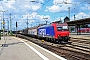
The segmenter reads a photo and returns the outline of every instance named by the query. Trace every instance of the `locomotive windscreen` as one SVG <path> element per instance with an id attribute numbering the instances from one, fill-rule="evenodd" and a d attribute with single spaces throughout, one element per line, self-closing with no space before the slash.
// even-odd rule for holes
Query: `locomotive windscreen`
<path id="1" fill-rule="evenodd" d="M 68 26 L 57 26 L 57 31 L 68 31 Z"/>

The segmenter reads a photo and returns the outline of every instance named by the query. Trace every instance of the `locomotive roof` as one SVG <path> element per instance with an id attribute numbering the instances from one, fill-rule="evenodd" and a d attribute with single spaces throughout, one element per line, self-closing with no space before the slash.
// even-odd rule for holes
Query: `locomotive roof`
<path id="1" fill-rule="evenodd" d="M 59 26 L 67 26 L 69 24 L 65 23 L 62 23 L 58 24 L 55 25 Z"/>
<path id="2" fill-rule="evenodd" d="M 59 23 L 61 24 L 57 23 L 51 23 L 51 24 L 40 26 L 36 26 L 28 28 L 28 30 L 40 28 L 45 27 L 52 26 L 52 24 L 56 24 L 58 26 L 66 26 L 68 24 L 66 23 Z"/>
<path id="3" fill-rule="evenodd" d="M 51 26 L 51 24 L 47 25 L 40 26 L 37 28 L 46 27 Z"/>
<path id="4" fill-rule="evenodd" d="M 65 23 L 53 23 L 51 24 L 45 25 L 38 27 L 39 28 L 51 26 L 53 25 L 52 24 L 55 24 L 58 26 L 65 26 L 69 24 Z"/>

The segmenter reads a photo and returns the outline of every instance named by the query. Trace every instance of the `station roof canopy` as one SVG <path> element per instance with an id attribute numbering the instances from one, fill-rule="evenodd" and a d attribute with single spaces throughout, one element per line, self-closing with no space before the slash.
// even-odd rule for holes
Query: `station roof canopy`
<path id="1" fill-rule="evenodd" d="M 84 19 L 76 20 L 67 22 L 68 25 L 70 26 L 81 25 L 86 24 L 90 24 L 90 18 L 86 18 Z"/>

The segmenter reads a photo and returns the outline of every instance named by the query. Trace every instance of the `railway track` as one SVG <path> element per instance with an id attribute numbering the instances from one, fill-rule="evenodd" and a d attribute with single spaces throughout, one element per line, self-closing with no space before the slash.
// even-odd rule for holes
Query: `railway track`
<path id="1" fill-rule="evenodd" d="M 88 49 L 90 52 L 89 48 L 90 50 L 90 48 L 86 46 L 86 47 L 81 45 L 73 44 L 68 44 L 73 46 L 76 47 L 80 47 L 81 48 Z"/>
<path id="2" fill-rule="evenodd" d="M 68 60 L 89 60 L 90 58 L 90 46 L 86 44 L 85 47 L 82 43 L 82 45 L 80 44 L 79 46 L 79 42 L 76 42 L 76 41 L 69 44 L 56 44 L 45 41 L 46 42 L 41 42 L 41 40 L 33 38 L 23 36 L 19 36 L 19 37 L 24 38 L 33 42 L 51 51 L 59 55 L 64 57 Z"/>
<path id="3" fill-rule="evenodd" d="M 67 45 L 63 47 L 61 47 L 61 48 L 70 50 L 79 52 L 80 53 L 90 54 L 89 51 L 90 53 L 90 49 L 83 48 L 81 45 L 81 47 L 72 45 Z"/>
<path id="4" fill-rule="evenodd" d="M 70 40 L 73 42 L 83 43 L 86 44 L 90 44 L 90 40 L 89 39 L 77 38 L 71 38 Z"/>
<path id="5" fill-rule="evenodd" d="M 46 47 L 43 47 L 55 53 L 68 59 L 69 60 L 89 60 L 89 56 L 90 56 L 89 54 L 85 54 L 81 52 L 81 53 L 77 51 L 75 51 L 71 49 L 72 50 L 68 49 L 65 49 L 65 47 L 61 48 L 63 47 L 57 47 L 49 45 L 42 45 Z M 86 56 L 88 57 L 85 57 Z"/>

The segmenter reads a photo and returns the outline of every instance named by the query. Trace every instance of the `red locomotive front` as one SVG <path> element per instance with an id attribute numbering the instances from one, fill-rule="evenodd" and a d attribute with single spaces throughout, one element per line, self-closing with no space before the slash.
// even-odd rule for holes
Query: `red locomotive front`
<path id="1" fill-rule="evenodd" d="M 54 30 L 55 34 L 54 38 L 57 39 L 58 42 L 68 42 L 69 38 L 69 32 L 68 25 L 69 24 L 65 23 L 60 24 L 56 23 L 51 24 L 54 26 Z"/>

